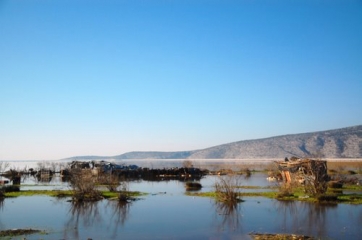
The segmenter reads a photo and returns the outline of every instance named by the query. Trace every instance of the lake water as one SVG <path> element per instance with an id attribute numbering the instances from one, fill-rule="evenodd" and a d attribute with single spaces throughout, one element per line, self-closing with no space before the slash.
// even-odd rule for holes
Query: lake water
<path id="1" fill-rule="evenodd" d="M 362 206 L 345 204 L 331 205 L 321 205 L 302 202 L 285 202 L 257 197 L 244 197 L 245 202 L 239 203 L 235 209 L 216 204 L 211 198 L 185 196 L 184 182 L 172 180 L 159 182 L 135 181 L 130 183 L 130 190 L 149 193 L 137 201 L 124 205 L 108 200 L 77 205 L 68 202 L 66 198 L 59 199 L 46 196 L 7 198 L 0 203 L 0 229 L 31 228 L 45 230 L 47 234 L 35 234 L 26 236 L 26 239 L 168 239 L 251 239 L 249 233 L 253 232 L 264 233 L 289 233 L 307 235 L 322 239 L 361 239 L 362 233 Z M 39 183 L 35 181 L 31 184 L 21 187 L 21 189 L 42 189 L 67 188 L 67 183 L 63 183 L 55 177 L 50 183 Z M 257 173 L 248 178 L 241 179 L 241 185 L 262 186 L 269 186 L 275 184 L 267 182 L 264 174 Z M 218 176 L 208 176 L 201 179 L 202 191 L 211 191 Z M 28 178 L 27 184 L 34 180 Z M 24 239 L 24 236 L 12 239 Z"/>

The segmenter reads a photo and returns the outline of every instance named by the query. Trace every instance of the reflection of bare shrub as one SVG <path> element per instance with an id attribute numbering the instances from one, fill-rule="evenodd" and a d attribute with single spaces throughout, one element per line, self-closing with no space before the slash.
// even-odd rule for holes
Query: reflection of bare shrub
<path id="1" fill-rule="evenodd" d="M 220 229 L 224 229 L 228 227 L 231 231 L 231 229 L 237 229 L 240 224 L 240 216 L 241 218 L 240 212 L 238 208 L 238 204 L 236 203 L 231 203 L 231 204 L 220 202 L 216 202 L 215 205 L 216 211 L 218 214 L 218 216 L 221 216 L 221 220 Z"/>
<path id="2" fill-rule="evenodd" d="M 129 213 L 130 205 L 132 203 L 118 202 L 112 202 L 114 209 L 113 214 L 114 212 L 113 217 L 115 217 L 115 218 L 117 225 L 124 225 L 128 217 Z"/>
<path id="3" fill-rule="evenodd" d="M 63 238 L 66 239 L 80 239 L 79 233 L 79 229 L 83 229 L 79 226 L 83 225 L 89 227 L 101 222 L 102 222 L 101 213 L 98 207 L 99 202 L 73 202 L 70 206 L 69 212 L 68 217 L 69 215 L 69 220 L 67 221 Z"/>
<path id="4" fill-rule="evenodd" d="M 73 200 L 76 201 L 94 201 L 99 200 L 102 198 L 100 193 L 96 185 L 96 179 L 92 174 L 91 170 L 87 169 L 79 170 L 81 169 L 74 169 L 72 172 L 70 180 L 71 187 L 73 191 Z"/>
<path id="5" fill-rule="evenodd" d="M 227 203 L 231 204 L 239 202 L 240 200 L 238 197 L 237 187 L 241 184 L 239 184 L 240 176 L 238 175 L 227 175 L 225 176 L 220 176 L 219 181 L 214 185 L 216 197 L 216 200 L 220 202 Z"/>

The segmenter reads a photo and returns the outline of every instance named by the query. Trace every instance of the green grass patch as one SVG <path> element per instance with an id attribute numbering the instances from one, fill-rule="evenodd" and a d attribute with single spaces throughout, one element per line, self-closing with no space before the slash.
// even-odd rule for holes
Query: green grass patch
<path id="1" fill-rule="evenodd" d="M 355 185 L 345 184 L 344 186 L 343 184 L 342 190 L 352 190 L 361 191 L 362 193 L 362 185 Z"/>
<path id="2" fill-rule="evenodd" d="M 103 191 L 101 191 L 101 194 L 104 198 L 109 199 L 115 198 L 118 197 L 119 193 L 119 192 Z M 138 197 L 147 195 L 147 193 L 143 193 L 138 191 L 130 191 L 126 193 L 128 194 L 127 195 L 131 197 Z"/>
<path id="3" fill-rule="evenodd" d="M 290 194 L 282 194 L 277 191 L 273 191 L 269 192 L 246 192 L 238 193 L 239 198 L 248 197 L 262 197 L 284 201 L 295 201 L 318 202 L 329 202 L 329 199 L 333 199 L 329 196 L 333 196 L 327 194 L 324 196 L 314 197 L 308 196 L 303 192 L 297 192 Z M 337 203 L 360 204 L 362 204 L 362 194 L 342 194 L 337 196 L 336 200 L 331 202 Z M 187 196 L 202 197 L 206 197 L 215 198 L 217 193 L 213 192 L 187 192 L 185 193 Z"/>
<path id="4" fill-rule="evenodd" d="M 32 196 L 43 195 L 53 197 L 72 197 L 73 195 L 73 191 L 71 190 L 22 190 L 24 191 L 12 192 L 7 192 L 5 193 L 5 197 L 13 197 L 28 196 Z M 117 197 L 119 192 L 102 191 L 101 190 L 101 195 L 105 198 L 110 198 Z M 129 196 L 135 197 L 140 196 L 147 195 L 146 193 L 142 193 L 137 191 L 131 191 L 127 193 L 129 194 Z"/>
<path id="5" fill-rule="evenodd" d="M 7 192 L 5 193 L 5 197 L 14 197 L 25 196 L 29 196 L 44 195 L 53 197 L 66 196 L 71 196 L 72 192 L 69 190 L 21 190 L 23 191 L 13 192 Z"/>
<path id="6" fill-rule="evenodd" d="M 340 202 L 352 204 L 362 204 L 362 194 L 342 194 L 337 197 L 339 203 Z"/>
<path id="7" fill-rule="evenodd" d="M 244 192 L 242 193 L 238 193 L 238 196 L 241 197 L 263 197 L 272 198 L 276 198 L 277 193 L 275 192 Z M 214 192 L 186 192 L 186 195 L 189 196 L 206 197 L 216 198 L 216 193 Z"/>
<path id="8" fill-rule="evenodd" d="M 261 186 L 238 186 L 235 188 L 248 189 L 276 189 L 279 187 L 275 186 L 276 187 L 272 186 L 263 186 L 265 187 Z"/>

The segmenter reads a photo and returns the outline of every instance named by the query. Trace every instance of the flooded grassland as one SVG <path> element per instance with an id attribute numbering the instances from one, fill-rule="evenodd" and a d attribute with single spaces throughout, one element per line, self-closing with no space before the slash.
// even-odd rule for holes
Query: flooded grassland
<path id="1" fill-rule="evenodd" d="M 68 181 L 63 181 L 59 174 L 54 174 L 51 180 L 45 182 L 30 176 L 22 179 L 19 193 L 5 193 L 5 197 L 0 202 L 0 228 L 2 232 L 16 229 L 31 230 L 36 232 L 8 232 L 7 236 L 0 236 L 3 239 L 87 239 L 266 239 L 265 234 L 275 237 L 283 237 L 293 235 L 308 236 L 314 239 L 362 239 L 362 205 L 357 201 L 353 204 L 341 201 L 307 201 L 302 189 L 292 197 L 281 200 L 272 195 L 280 192 L 279 181 L 268 181 L 269 174 L 275 170 L 272 165 L 263 163 L 245 164 L 208 162 L 208 163 L 193 163 L 196 167 L 207 168 L 213 171 L 199 179 L 177 179 L 164 177 L 156 180 L 133 179 L 127 180 L 127 191 L 133 191 L 132 199 L 125 201 L 119 201 L 117 193 L 112 195 L 104 185 L 97 186 L 103 196 L 100 201 L 73 201 L 71 188 Z M 355 179 L 361 179 L 361 163 L 354 163 L 350 165 L 329 164 L 328 169 L 335 179 L 347 182 L 339 189 L 331 188 L 327 191 L 359 198 L 362 191 Z M 230 175 L 230 170 L 238 173 L 238 185 L 236 190 L 241 201 L 236 204 L 225 204 L 214 199 L 215 185 L 221 177 Z M 186 184 L 191 181 L 201 184 L 201 189 L 188 192 Z M 153 163 L 154 167 L 159 164 L 169 167 L 181 163 L 171 162 Z M 144 161 L 136 164 L 151 164 Z"/>

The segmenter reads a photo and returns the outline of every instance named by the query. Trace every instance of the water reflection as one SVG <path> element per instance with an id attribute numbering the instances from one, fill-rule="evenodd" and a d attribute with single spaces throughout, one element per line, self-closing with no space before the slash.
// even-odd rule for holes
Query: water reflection
<path id="1" fill-rule="evenodd" d="M 216 211 L 218 223 L 218 230 L 221 231 L 227 230 L 230 231 L 240 230 L 241 224 L 240 225 L 241 219 L 241 208 L 239 203 L 229 203 L 219 202 L 215 201 L 214 205 Z"/>
<path id="2" fill-rule="evenodd" d="M 66 223 L 66 229 L 64 239 L 79 239 L 80 237 L 79 229 L 82 227 L 92 227 L 96 223 L 100 223 L 102 220 L 98 205 L 100 202 L 90 202 L 74 202 L 70 205 L 69 214 L 70 218 Z M 68 236 L 69 233 L 72 236 Z"/>
<path id="3" fill-rule="evenodd" d="M 300 225 L 299 220 L 299 212 L 298 203 L 297 205 L 295 201 L 276 201 L 274 204 L 278 213 L 279 218 L 280 216 L 281 225 L 281 229 L 283 230 L 291 228 L 295 230 L 297 230 Z"/>
<path id="4" fill-rule="evenodd" d="M 327 212 L 331 210 L 331 209 L 335 209 L 337 208 L 337 204 L 315 204 L 301 203 L 301 206 L 305 213 L 303 221 L 307 223 L 306 227 L 308 231 L 309 232 L 317 226 L 319 226 L 315 229 L 317 230 L 317 236 L 326 236 L 328 231 L 327 224 L 328 224 L 328 220 L 332 220 L 333 222 L 333 218 L 331 219 L 327 219 L 329 218 L 327 214 Z"/>
<path id="5" fill-rule="evenodd" d="M 328 225 L 330 225 L 337 216 L 330 216 L 334 208 L 336 211 L 338 204 L 323 204 L 303 202 L 287 201 L 276 201 L 275 203 L 278 214 L 280 218 L 281 229 L 293 232 L 297 234 L 304 234 L 314 236 L 328 236 Z"/>
<path id="6" fill-rule="evenodd" d="M 1 198 L 0 196 L 0 210 L 2 211 L 4 207 L 4 198 Z"/>
<path id="7" fill-rule="evenodd" d="M 128 219 L 130 209 L 132 202 L 121 202 L 114 200 L 102 200 L 104 201 L 90 202 L 81 202 L 77 203 L 75 202 L 70 204 L 68 212 L 68 218 L 65 224 L 63 236 L 64 239 L 81 239 L 85 237 L 97 237 L 97 234 L 104 235 L 108 235 L 113 239 L 117 239 L 117 235 L 119 234 L 120 227 L 124 226 Z"/>
<path id="8" fill-rule="evenodd" d="M 130 202 L 108 201 L 107 207 L 111 207 L 112 214 L 110 218 L 110 222 L 109 226 L 111 226 L 112 230 L 112 238 L 116 239 L 118 228 L 120 226 L 124 226 L 124 225 L 128 218 L 131 204 L 131 202 Z"/>

